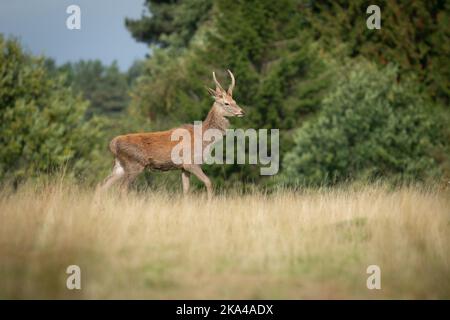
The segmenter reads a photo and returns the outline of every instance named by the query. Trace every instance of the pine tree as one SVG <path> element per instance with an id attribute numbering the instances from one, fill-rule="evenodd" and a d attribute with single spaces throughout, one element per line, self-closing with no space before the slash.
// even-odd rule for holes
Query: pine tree
<path id="1" fill-rule="evenodd" d="M 328 50 L 343 49 L 342 55 L 353 57 L 362 56 L 371 61 L 384 65 L 391 63 L 397 64 L 401 67 L 400 72 L 401 77 L 415 76 L 418 83 L 425 85 L 428 95 L 447 106 L 450 101 L 450 41 L 450 2 L 443 0 L 420 0 L 416 1 L 400 0 L 384 0 L 375 2 L 381 8 L 381 30 L 369 30 L 366 26 L 366 8 L 374 2 L 363 0 L 350 1 L 342 0 L 325 0 L 323 1 L 311 1 L 309 6 L 304 6 L 308 24 L 315 36 Z"/>
<path id="2" fill-rule="evenodd" d="M 194 35 L 199 27 L 207 18 L 212 6 L 212 0 L 145 0 L 145 6 L 151 14 L 143 14 L 140 19 L 126 19 L 125 24 L 128 29 L 136 40 L 149 44 L 157 44 L 163 47 L 171 46 L 174 47 L 186 47 Z"/>

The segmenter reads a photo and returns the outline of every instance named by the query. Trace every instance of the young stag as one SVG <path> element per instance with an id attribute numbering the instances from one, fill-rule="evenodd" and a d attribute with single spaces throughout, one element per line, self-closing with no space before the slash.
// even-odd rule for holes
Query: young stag
<path id="1" fill-rule="evenodd" d="M 182 128 L 189 131 L 192 140 L 194 136 L 194 130 L 193 125 L 186 125 L 166 131 L 128 134 L 115 137 L 111 141 L 109 147 L 115 159 L 115 164 L 111 175 L 107 177 L 101 187 L 102 190 L 105 190 L 115 183 L 121 181 L 122 188 L 127 190 L 132 181 L 146 168 L 163 171 L 177 169 L 181 170 L 183 191 L 185 195 L 188 192 L 190 175 L 194 174 L 197 178 L 203 182 L 207 190 L 208 198 L 212 198 L 212 186 L 210 180 L 203 171 L 200 164 L 195 164 L 195 161 L 187 161 L 183 162 L 173 161 L 171 156 L 173 147 L 179 143 L 171 140 L 173 131 Z M 206 118 L 201 124 L 203 133 L 209 129 L 215 129 L 220 131 L 223 136 L 229 125 L 228 117 L 240 117 L 244 116 L 244 112 L 237 104 L 233 98 L 232 95 L 235 84 L 235 79 L 231 71 L 227 70 L 231 78 L 231 84 L 226 92 L 217 80 L 214 71 L 212 76 L 216 86 L 215 90 L 207 88 L 214 99 L 214 103 Z M 205 148 L 213 142 L 206 142 L 202 141 L 202 147 Z M 192 149 L 195 143 L 191 143 Z M 190 154 L 194 154 L 193 149 Z"/>

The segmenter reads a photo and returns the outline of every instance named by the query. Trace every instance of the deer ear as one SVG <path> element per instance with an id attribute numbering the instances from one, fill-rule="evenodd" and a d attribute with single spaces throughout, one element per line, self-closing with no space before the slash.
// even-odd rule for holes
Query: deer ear
<path id="1" fill-rule="evenodd" d="M 216 91 L 208 87 L 206 87 L 207 91 L 209 92 L 211 96 L 215 97 L 216 95 Z"/>

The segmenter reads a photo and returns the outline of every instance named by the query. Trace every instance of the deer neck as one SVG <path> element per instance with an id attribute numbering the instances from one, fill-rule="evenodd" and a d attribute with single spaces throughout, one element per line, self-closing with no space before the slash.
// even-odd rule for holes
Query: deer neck
<path id="1" fill-rule="evenodd" d="M 209 129 L 216 129 L 220 130 L 224 135 L 226 130 L 229 126 L 229 122 L 227 118 L 223 116 L 221 112 L 220 111 L 220 107 L 215 103 L 214 103 L 206 118 L 203 122 L 203 132 L 204 132 Z"/>

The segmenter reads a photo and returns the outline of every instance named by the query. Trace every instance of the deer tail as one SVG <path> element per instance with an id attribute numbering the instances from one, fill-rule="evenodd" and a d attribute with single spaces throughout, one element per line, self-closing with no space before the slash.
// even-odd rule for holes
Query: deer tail
<path id="1" fill-rule="evenodd" d="M 118 137 L 116 137 L 112 139 L 109 145 L 109 148 L 112 154 L 115 156 L 117 155 L 117 147 Z"/>

